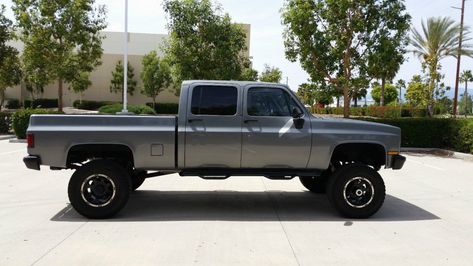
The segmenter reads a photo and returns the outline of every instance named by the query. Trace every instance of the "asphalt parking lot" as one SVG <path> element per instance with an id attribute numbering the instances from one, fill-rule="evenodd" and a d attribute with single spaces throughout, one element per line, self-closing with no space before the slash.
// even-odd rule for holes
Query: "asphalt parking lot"
<path id="1" fill-rule="evenodd" d="M 95 221 L 82 218 L 68 204 L 67 183 L 72 171 L 54 171 L 44 168 L 40 172 L 26 169 L 21 160 L 26 153 L 25 144 L 17 144 L 2 140 L 0 146 L 0 265 L 137 265 L 142 264 L 165 265 L 324 265 L 328 264 L 347 265 L 471 265 L 473 258 L 473 162 L 410 153 L 405 167 L 402 171 L 382 170 L 388 194 L 383 208 L 369 220 L 347 220 L 338 216 L 330 206 L 325 196 L 314 195 L 304 190 L 297 178 L 290 181 L 273 181 L 258 177 L 235 177 L 222 181 L 210 181 L 173 175 L 149 179 L 137 192 L 133 193 L 128 204 L 118 217 L 110 220 Z"/>

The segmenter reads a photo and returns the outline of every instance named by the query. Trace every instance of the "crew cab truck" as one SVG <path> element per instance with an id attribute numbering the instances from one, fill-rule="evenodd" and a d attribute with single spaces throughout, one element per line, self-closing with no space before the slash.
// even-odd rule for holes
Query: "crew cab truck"
<path id="1" fill-rule="evenodd" d="M 184 176 L 198 176 L 205 179 L 223 179 L 233 176 L 262 176 L 272 179 L 291 179 L 297 176 L 305 188 L 314 193 L 326 193 L 331 203 L 343 216 L 353 218 L 368 218 L 379 210 L 385 198 L 385 185 L 378 171 L 382 167 L 401 170 L 406 158 L 400 155 L 400 128 L 374 123 L 344 119 L 330 119 L 311 115 L 287 86 L 279 84 L 252 82 L 222 81 L 184 81 L 181 88 L 178 116 L 94 115 L 32 115 L 27 132 L 28 154 L 23 160 L 28 168 L 40 170 L 40 165 L 45 165 L 54 170 L 75 169 L 68 186 L 69 200 L 76 211 L 89 218 L 108 218 L 119 212 L 125 205 L 132 191 L 137 189 L 146 178 L 174 173 Z"/>

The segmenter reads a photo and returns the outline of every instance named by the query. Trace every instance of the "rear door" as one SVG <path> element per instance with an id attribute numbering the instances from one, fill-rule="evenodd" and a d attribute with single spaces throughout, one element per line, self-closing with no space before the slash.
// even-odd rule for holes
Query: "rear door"
<path id="1" fill-rule="evenodd" d="M 298 104 L 293 95 L 287 91 L 287 88 L 280 87 L 249 86 L 244 89 L 243 123 L 242 130 L 242 168 L 297 168 L 301 169 L 306 168 L 310 154 L 311 148 L 310 121 L 305 115 L 301 118 L 305 119 L 303 128 L 297 129 L 294 124 L 292 116 L 292 109 L 296 106 L 302 110 L 303 107 Z"/>
<path id="2" fill-rule="evenodd" d="M 199 85 L 191 87 L 189 93 L 188 110 L 186 125 L 185 150 L 185 168 L 221 168 L 225 167 L 234 168 L 239 168 L 241 165 L 241 126 L 242 122 L 241 107 L 241 91 L 237 85 Z"/>

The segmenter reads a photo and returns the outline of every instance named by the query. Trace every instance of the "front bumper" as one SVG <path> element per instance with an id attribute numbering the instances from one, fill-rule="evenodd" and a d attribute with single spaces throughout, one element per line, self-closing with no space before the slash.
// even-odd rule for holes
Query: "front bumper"
<path id="1" fill-rule="evenodd" d="M 391 166 L 393 170 L 398 170 L 402 168 L 407 158 L 401 155 L 393 155 L 391 161 Z"/>
<path id="2" fill-rule="evenodd" d="M 23 158 L 23 162 L 24 162 L 27 168 L 36 170 L 40 170 L 40 167 L 41 161 L 40 157 L 36 156 L 28 155 Z"/>

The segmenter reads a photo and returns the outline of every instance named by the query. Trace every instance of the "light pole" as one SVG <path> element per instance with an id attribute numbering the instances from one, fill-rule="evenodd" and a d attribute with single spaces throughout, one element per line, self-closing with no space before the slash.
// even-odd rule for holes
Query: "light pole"
<path id="1" fill-rule="evenodd" d="M 128 78 L 127 74 L 128 70 L 128 0 L 125 0 L 125 22 L 124 43 L 124 67 L 123 72 L 124 70 L 123 77 L 123 81 L 124 79 L 123 86 L 123 108 L 121 112 L 123 114 L 128 114 L 127 103 L 127 89 Z"/>

